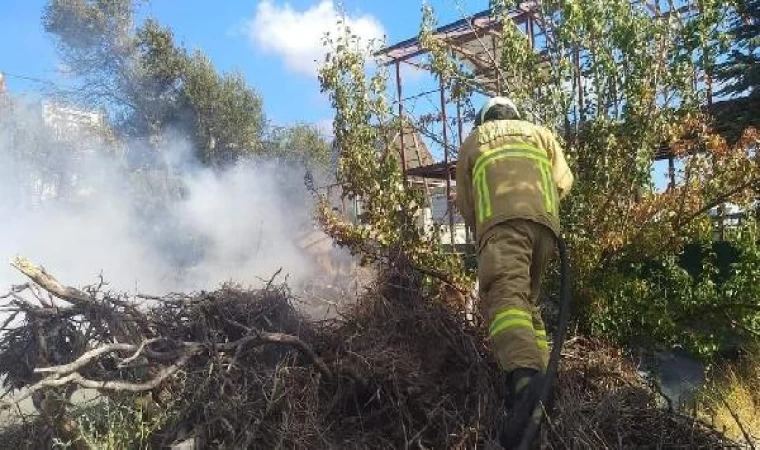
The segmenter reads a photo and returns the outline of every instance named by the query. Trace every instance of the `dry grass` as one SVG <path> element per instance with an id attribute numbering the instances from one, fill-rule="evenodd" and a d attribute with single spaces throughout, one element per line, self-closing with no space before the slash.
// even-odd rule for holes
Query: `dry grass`
<path id="1" fill-rule="evenodd" d="M 713 379 L 700 393 L 698 415 L 713 424 L 715 428 L 723 430 L 727 436 L 746 444 L 748 437 L 755 445 L 760 444 L 760 359 L 756 356 L 749 356 L 739 363 L 734 365 L 725 365 L 714 371 L 717 375 Z M 758 351 L 753 353 L 758 356 Z"/>

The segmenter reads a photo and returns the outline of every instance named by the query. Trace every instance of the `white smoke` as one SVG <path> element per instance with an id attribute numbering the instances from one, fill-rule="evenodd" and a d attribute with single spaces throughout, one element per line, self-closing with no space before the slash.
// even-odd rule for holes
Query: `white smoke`
<path id="1" fill-rule="evenodd" d="M 165 136 L 157 151 L 137 141 L 121 145 L 104 144 L 102 139 L 80 138 L 73 142 L 56 141 L 33 109 L 0 104 L 0 291 L 27 281 L 8 264 L 17 254 L 43 266 L 63 283 L 78 286 L 96 283 L 101 273 L 111 289 L 122 292 L 163 294 L 171 291 L 213 289 L 228 280 L 255 287 L 280 269 L 291 284 L 296 285 L 314 276 L 317 267 L 296 243 L 299 233 L 311 229 L 311 199 L 303 184 L 304 169 L 268 161 L 247 162 L 217 173 L 192 162 L 190 144 L 177 136 Z M 156 157 L 165 162 L 166 170 L 136 170 L 125 162 L 142 157 Z"/>

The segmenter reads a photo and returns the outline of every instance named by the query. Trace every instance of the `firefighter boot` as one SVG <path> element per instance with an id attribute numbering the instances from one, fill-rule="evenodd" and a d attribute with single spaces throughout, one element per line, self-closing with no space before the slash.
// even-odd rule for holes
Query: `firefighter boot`
<path id="1" fill-rule="evenodd" d="M 544 374 L 532 369 L 516 369 L 511 375 L 509 388 L 509 411 L 507 421 L 501 433 L 500 440 L 503 447 L 508 450 L 517 448 L 522 440 L 523 435 L 531 421 L 540 421 L 542 412 L 539 402 L 540 392 L 545 379 Z"/>

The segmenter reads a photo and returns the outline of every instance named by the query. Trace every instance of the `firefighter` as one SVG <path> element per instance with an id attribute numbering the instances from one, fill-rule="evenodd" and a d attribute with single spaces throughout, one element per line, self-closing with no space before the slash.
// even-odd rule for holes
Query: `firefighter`
<path id="1" fill-rule="evenodd" d="M 549 353 L 545 328 L 538 306 L 539 291 L 542 275 L 555 247 L 555 240 L 560 230 L 559 203 L 570 191 L 574 178 L 558 142 L 548 129 L 523 119 L 514 102 L 504 96 L 488 100 L 479 112 L 474 129 L 462 144 L 456 169 L 457 193 L 454 200 L 467 226 L 474 232 L 477 248 L 479 296 L 493 350 L 501 369 L 507 373 L 508 406 L 511 410 L 511 416 L 532 413 L 519 408 L 533 408 L 528 398 L 535 400 L 546 369 Z M 502 436 L 502 440 L 520 438 L 513 436 Z"/>

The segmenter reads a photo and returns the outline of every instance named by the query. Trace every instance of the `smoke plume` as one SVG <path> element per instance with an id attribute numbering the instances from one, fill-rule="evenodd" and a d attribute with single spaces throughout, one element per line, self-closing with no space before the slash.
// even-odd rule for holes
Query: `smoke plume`
<path id="1" fill-rule="evenodd" d="M 195 163 L 191 144 L 180 136 L 164 134 L 158 143 L 138 141 L 115 143 L 97 133 L 61 137 L 61 130 L 45 124 L 37 108 L 8 102 L 0 107 L 0 285 L 2 289 L 26 281 L 7 264 L 17 254 L 40 264 L 65 283 L 79 286 L 97 283 L 99 274 L 117 291 L 162 294 L 172 291 L 211 289 L 228 280 L 255 287 L 281 269 L 293 286 L 315 275 L 318 267 L 297 243 L 299 235 L 312 229 L 311 199 L 303 184 L 304 168 L 262 160 L 244 162 L 223 171 L 208 169 Z"/>

